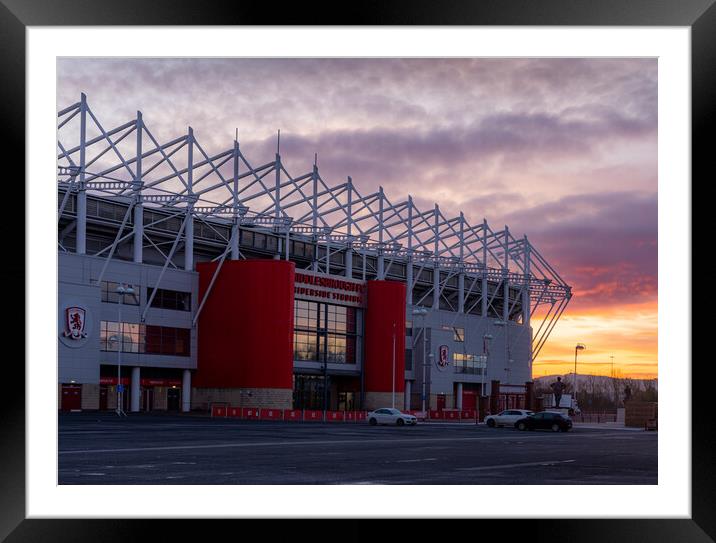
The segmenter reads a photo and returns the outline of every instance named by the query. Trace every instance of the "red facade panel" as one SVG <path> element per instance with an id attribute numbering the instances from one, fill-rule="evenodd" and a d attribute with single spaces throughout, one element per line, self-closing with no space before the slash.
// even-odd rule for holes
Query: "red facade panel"
<path id="1" fill-rule="evenodd" d="M 200 314 L 198 330 L 198 365 L 193 386 L 213 388 L 273 388 L 292 389 L 294 298 L 294 263 L 284 260 L 253 260 L 225 261 Z M 200 263 L 196 265 L 199 273 L 199 300 L 203 299 L 218 263 Z"/>
<path id="2" fill-rule="evenodd" d="M 391 392 L 393 380 L 392 371 L 394 354 L 395 382 L 395 392 L 404 392 L 406 285 L 400 282 L 375 280 L 367 282 L 367 306 L 365 322 L 365 391 L 370 392 Z M 393 354 L 393 344 L 395 349 Z"/>

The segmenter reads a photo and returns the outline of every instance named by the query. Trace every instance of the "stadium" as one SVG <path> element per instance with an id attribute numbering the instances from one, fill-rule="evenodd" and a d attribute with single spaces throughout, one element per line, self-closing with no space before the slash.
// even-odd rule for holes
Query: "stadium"
<path id="1" fill-rule="evenodd" d="M 141 113 L 117 126 L 104 126 L 82 93 L 79 101 L 58 112 L 58 408 L 62 410 L 191 411 L 222 404 L 240 408 L 350 412 L 387 406 L 416 411 L 484 411 L 532 405 L 531 367 L 572 297 L 571 289 L 526 237 L 514 237 L 507 226 L 495 230 L 486 220 L 472 222 L 462 213 L 452 218 L 443 214 L 438 204 L 421 211 L 411 197 L 391 201 L 383 189 L 364 195 L 350 177 L 331 185 L 322 178 L 316 156 L 310 171 L 294 176 L 280 154 L 280 132 L 274 157 L 262 164 L 244 155 L 237 137 L 219 153 L 204 148 L 190 129 L 167 142 L 158 142 Z"/>

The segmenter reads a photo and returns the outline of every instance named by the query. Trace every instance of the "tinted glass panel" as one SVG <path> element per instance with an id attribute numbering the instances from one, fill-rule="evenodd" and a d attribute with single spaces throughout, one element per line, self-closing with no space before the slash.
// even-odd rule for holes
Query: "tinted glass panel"
<path id="1" fill-rule="evenodd" d="M 139 299 L 140 287 L 137 285 L 108 281 L 102 281 L 100 286 L 101 294 L 101 301 L 108 303 L 119 303 L 121 294 L 117 292 L 117 290 L 121 284 L 126 289 L 131 288 L 134 292 L 131 294 L 125 293 L 123 296 L 122 303 L 126 305 L 139 305 Z"/>
<path id="2" fill-rule="evenodd" d="M 191 311 L 191 294 L 187 292 L 176 291 L 167 289 L 156 289 L 156 292 L 152 298 L 155 289 L 151 288 L 147 288 L 147 299 L 151 301 L 151 307 L 174 310 L 185 311 Z"/>

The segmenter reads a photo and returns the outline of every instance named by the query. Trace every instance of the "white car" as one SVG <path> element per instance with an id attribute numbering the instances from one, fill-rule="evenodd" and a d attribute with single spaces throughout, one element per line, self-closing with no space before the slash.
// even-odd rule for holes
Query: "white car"
<path id="1" fill-rule="evenodd" d="M 412 415 L 403 413 L 399 410 L 394 408 L 380 408 L 368 413 L 366 419 L 370 425 L 385 424 L 394 424 L 400 426 L 407 424 L 408 425 L 417 425 L 417 418 Z"/>
<path id="2" fill-rule="evenodd" d="M 533 414 L 533 411 L 527 410 L 511 409 L 513 410 L 505 410 L 498 414 L 485 417 L 485 423 L 491 428 L 502 426 L 509 426 L 511 427 L 520 419 Z"/>

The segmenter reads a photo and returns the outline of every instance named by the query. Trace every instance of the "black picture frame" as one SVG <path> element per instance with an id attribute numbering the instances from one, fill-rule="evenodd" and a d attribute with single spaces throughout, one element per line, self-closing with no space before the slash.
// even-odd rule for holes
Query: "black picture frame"
<path id="1" fill-rule="evenodd" d="M 138 25 L 260 25 L 269 24 L 390 25 L 673 26 L 690 27 L 692 42 L 692 179 L 706 178 L 713 152 L 708 135 L 716 131 L 716 0 L 456 0 L 441 3 L 422 0 L 312 4 L 289 2 L 279 10 L 270 4 L 257 1 L 212 1 L 179 3 L 173 0 L 126 0 L 122 2 L 71 0 L 0 0 L 0 60 L 1 64 L 0 105 L 7 143 L 4 148 L 7 161 L 4 176 L 24 177 L 25 118 L 25 30 L 27 26 Z M 716 472 L 713 453 L 716 440 L 710 398 L 708 363 L 692 365 L 692 515 L 690 519 L 575 520 L 483 521 L 478 531 L 485 534 L 503 531 L 509 522 L 509 540 L 594 541 L 714 541 L 716 535 Z M 25 373 L 16 356 L 6 356 L 0 415 L 2 436 L 0 443 L 0 537 L 9 541 L 123 541 L 143 539 L 157 528 L 165 531 L 173 520 L 158 522 L 135 520 L 25 520 Z M 25 291 L 33 287 L 24 280 L 25 237 L 6 233 L 6 255 L 12 255 L 1 272 L 5 285 L 25 284 Z M 3 212 L 16 232 L 19 224 L 24 224 L 24 191 L 17 191 Z M 343 527 L 342 532 L 355 541 L 369 537 L 376 531 L 369 519 Z M 405 523 L 399 528 L 404 539 L 424 535 L 423 522 Z M 5 290 L 6 307 L 23 308 L 19 287 Z M 184 523 L 169 530 L 181 540 L 191 536 Z M 12 328 L 6 330 L 6 344 L 22 345 Z M 304 535 L 322 533 L 309 522 L 300 527 Z M 477 529 L 464 524 L 456 528 L 470 533 Z M 684 408 L 689 408 L 689 398 L 684 399 Z"/>

